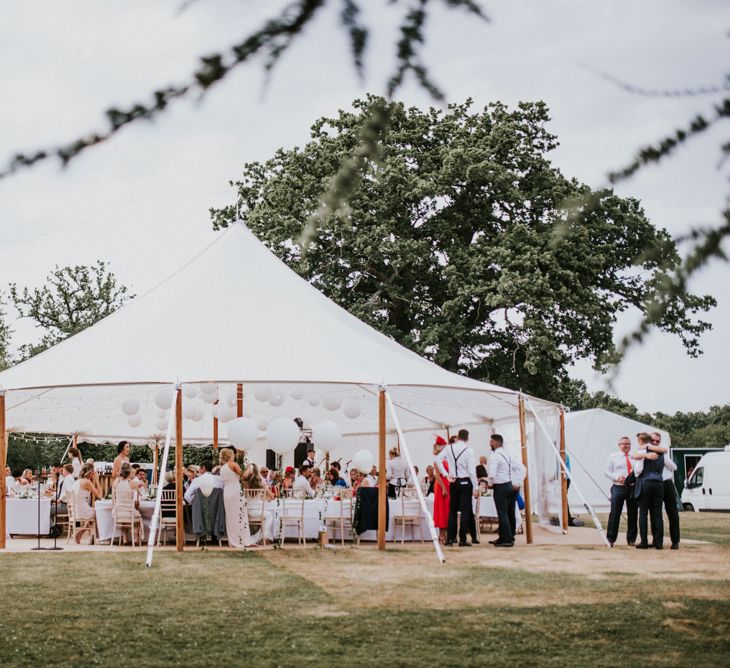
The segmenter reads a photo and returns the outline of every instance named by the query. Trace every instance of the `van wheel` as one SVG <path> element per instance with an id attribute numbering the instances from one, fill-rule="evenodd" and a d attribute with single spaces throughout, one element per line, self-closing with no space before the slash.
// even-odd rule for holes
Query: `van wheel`
<path id="1" fill-rule="evenodd" d="M 684 504 L 683 505 L 683 509 L 686 511 L 690 512 L 694 512 L 694 508 L 692 504 L 690 503 L 686 503 Z"/>

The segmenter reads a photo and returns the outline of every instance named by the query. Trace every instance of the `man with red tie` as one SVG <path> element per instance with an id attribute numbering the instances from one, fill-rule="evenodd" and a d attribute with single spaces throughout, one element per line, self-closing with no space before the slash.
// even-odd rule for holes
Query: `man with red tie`
<path id="1" fill-rule="evenodd" d="M 626 538 L 628 546 L 634 545 L 637 537 L 638 529 L 638 508 L 637 501 L 634 497 L 634 487 L 630 484 L 626 484 L 626 480 L 633 469 L 630 456 L 631 442 L 628 436 L 623 436 L 618 443 L 619 452 L 610 453 L 606 467 L 605 474 L 612 482 L 611 493 L 611 507 L 608 521 L 607 538 L 612 547 L 618 536 L 620 521 L 624 503 L 626 503 L 628 522 Z"/>

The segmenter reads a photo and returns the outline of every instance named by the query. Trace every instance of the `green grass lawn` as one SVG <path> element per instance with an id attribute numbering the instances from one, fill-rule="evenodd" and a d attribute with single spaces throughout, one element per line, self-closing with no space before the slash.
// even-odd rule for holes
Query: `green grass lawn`
<path id="1" fill-rule="evenodd" d="M 447 551 L 447 565 L 440 566 L 429 549 L 398 547 L 383 554 L 371 549 L 322 550 L 315 548 L 249 552 L 218 551 L 158 552 L 152 570 L 143 567 L 144 552 L 44 553 L 3 554 L 0 563 L 5 584 L 0 636 L 0 665 L 237 666 L 335 665 L 610 666 L 725 666 L 730 655 L 730 576 L 720 565 L 730 563 L 730 547 L 712 544 L 661 552 L 563 546 L 521 547 L 513 551 L 479 548 Z M 730 530 L 730 517 L 689 517 L 686 531 L 726 540 Z"/>

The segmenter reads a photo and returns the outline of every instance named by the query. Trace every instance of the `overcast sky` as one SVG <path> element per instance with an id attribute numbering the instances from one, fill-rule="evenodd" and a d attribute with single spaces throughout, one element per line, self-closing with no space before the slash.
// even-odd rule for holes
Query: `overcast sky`
<path id="1" fill-rule="evenodd" d="M 281 61 L 266 89 L 260 63 L 250 64 L 213 89 L 205 99 L 180 103 L 156 122 L 131 126 L 109 143 L 88 151 L 63 172 L 56 164 L 42 165 L 0 183 L 0 284 L 39 285 L 54 264 L 89 264 L 105 258 L 122 281 L 140 294 L 163 279 L 213 238 L 207 208 L 232 203 L 235 194 L 227 183 L 238 176 L 242 162 L 267 159 L 276 148 L 305 144 L 313 120 L 336 112 L 367 92 L 382 93 L 393 59 L 397 10 L 383 0 L 369 0 L 368 20 L 380 30 L 370 44 L 365 82 L 357 81 L 335 10 L 323 15 Z M 640 86 L 661 89 L 722 82 L 730 53 L 727 0 L 534 1 L 517 3 L 484 3 L 493 21 L 489 26 L 455 11 L 438 11 L 429 26 L 425 59 L 451 101 L 472 97 L 479 106 L 497 98 L 511 105 L 520 100 L 545 99 L 562 146 L 551 157 L 564 173 L 596 187 L 603 184 L 608 171 L 626 163 L 637 147 L 676 128 L 701 109 L 709 109 L 713 98 L 669 99 L 630 95 L 593 73 L 598 69 Z M 4 162 L 16 151 L 58 143 L 104 127 L 103 110 L 145 99 L 155 87 L 186 80 L 198 57 L 239 41 L 282 3 L 202 0 L 179 14 L 180 2 L 55 0 L 51 2 L 0 0 L 0 158 Z M 713 293 L 719 304 L 709 317 L 715 329 L 703 338 L 704 357 L 689 359 L 676 338 L 657 334 L 627 356 L 614 393 L 648 411 L 700 410 L 729 401 L 730 267 L 715 262 L 692 283 L 693 291 Z M 653 223 L 679 235 L 693 225 L 715 223 L 728 191 L 726 179 L 717 169 L 717 146 L 728 138 L 716 129 L 660 167 L 649 169 L 620 187 L 621 194 L 639 197 Z M 409 104 L 427 106 L 433 102 L 416 85 L 408 84 L 398 96 Z M 28 323 L 15 320 L 15 345 L 38 337 Z M 585 364 L 574 371 L 595 390 L 605 388 Z"/>

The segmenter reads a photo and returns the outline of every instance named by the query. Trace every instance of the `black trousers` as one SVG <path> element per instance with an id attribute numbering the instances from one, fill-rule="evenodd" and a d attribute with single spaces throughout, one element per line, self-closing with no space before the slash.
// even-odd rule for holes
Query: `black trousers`
<path id="1" fill-rule="evenodd" d="M 639 504 L 639 531 L 642 544 L 648 544 L 648 536 L 647 517 L 650 516 L 653 541 L 651 542 L 655 546 L 663 546 L 663 517 L 662 513 L 663 497 L 663 482 L 660 480 L 643 480 Z"/>
<path id="2" fill-rule="evenodd" d="M 467 478 L 458 478 L 450 486 L 450 509 L 447 536 L 447 541 L 455 541 L 457 532 L 458 517 L 458 513 L 461 512 L 461 521 L 459 527 L 459 539 L 462 543 L 466 542 L 467 535 L 475 525 L 472 503 L 473 487 L 472 481 Z"/>
<path id="3" fill-rule="evenodd" d="M 637 526 L 638 512 L 637 501 L 634 497 L 634 487 L 629 487 L 614 484 L 611 489 L 611 507 L 608 520 L 607 535 L 609 542 L 614 543 L 617 539 L 619 531 L 621 516 L 625 502 L 628 517 L 626 538 L 627 544 L 631 544 L 635 543 L 637 536 Z"/>
<path id="4" fill-rule="evenodd" d="M 680 523 L 679 514 L 677 506 L 677 495 L 673 479 L 663 480 L 663 491 L 664 507 L 669 523 L 670 538 L 673 545 L 679 544 L 680 540 Z"/>
<path id="5" fill-rule="evenodd" d="M 514 533 L 516 529 L 515 520 L 515 494 L 511 482 L 499 484 L 493 485 L 493 493 L 494 501 L 498 518 L 498 530 L 499 536 L 498 541 L 501 543 L 507 543 L 514 542 Z"/>

